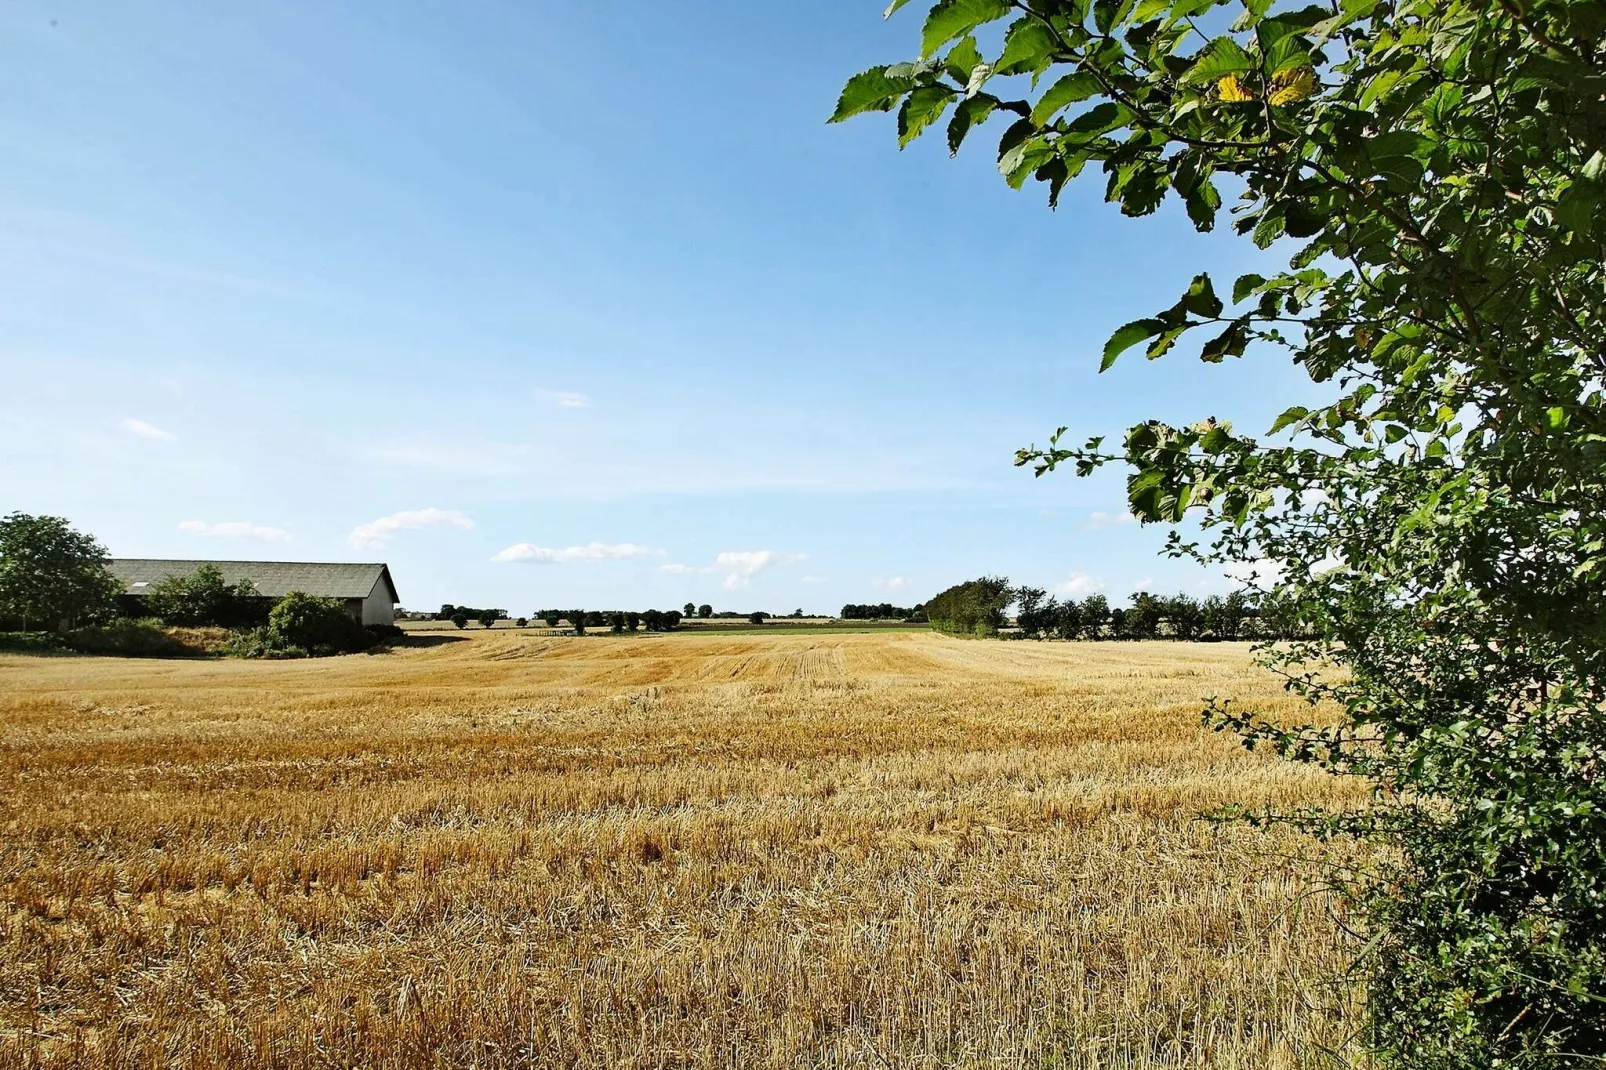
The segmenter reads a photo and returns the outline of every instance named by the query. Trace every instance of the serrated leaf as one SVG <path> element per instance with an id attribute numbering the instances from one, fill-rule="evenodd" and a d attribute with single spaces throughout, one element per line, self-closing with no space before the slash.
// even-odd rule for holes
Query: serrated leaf
<path id="1" fill-rule="evenodd" d="M 994 67 L 1000 75 L 1038 72 L 1049 67 L 1059 42 L 1051 28 L 1039 19 L 1026 16 L 1012 23 L 1006 35 L 1004 49 Z"/>
<path id="2" fill-rule="evenodd" d="M 1206 342 L 1201 351 L 1201 360 L 1208 363 L 1220 363 L 1227 356 L 1241 357 L 1248 343 L 1247 319 L 1240 319 L 1235 321 L 1218 335 Z"/>
<path id="3" fill-rule="evenodd" d="M 953 46 L 942 60 L 942 65 L 956 82 L 967 83 L 975 67 L 983 62 L 983 58 L 977 46 L 974 36 L 966 36 Z"/>
<path id="4" fill-rule="evenodd" d="M 1230 37 L 1220 37 L 1212 40 L 1195 56 L 1193 64 L 1182 80 L 1184 84 L 1199 85 L 1211 82 L 1218 82 L 1225 77 L 1252 70 L 1255 66 L 1253 58 Z"/>
<path id="5" fill-rule="evenodd" d="M 982 95 L 962 100 L 956 108 L 947 128 L 948 147 L 951 155 L 956 155 L 964 139 L 972 127 L 984 121 L 996 107 L 996 99 L 988 95 Z"/>
<path id="6" fill-rule="evenodd" d="M 888 19 L 903 6 L 909 2 L 909 0 L 892 0 L 883 11 L 883 18 Z"/>
<path id="7" fill-rule="evenodd" d="M 1189 312 L 1205 318 L 1211 318 L 1221 315 L 1224 305 L 1214 292 L 1212 280 L 1207 273 L 1201 273 L 1193 279 L 1188 290 L 1182 298 L 1181 305 Z"/>
<path id="8" fill-rule="evenodd" d="M 1216 214 L 1221 204 L 1220 194 L 1208 179 L 1200 181 L 1185 194 L 1186 209 L 1190 219 L 1199 231 L 1204 232 L 1213 229 Z"/>
<path id="9" fill-rule="evenodd" d="M 1275 419 L 1267 434 L 1275 434 L 1287 427 L 1309 416 L 1309 410 L 1300 406 L 1294 406 L 1287 409 Z"/>
<path id="10" fill-rule="evenodd" d="M 1039 126 L 1045 125 L 1063 108 L 1090 98 L 1100 92 L 1101 87 L 1096 77 L 1089 71 L 1079 70 L 1060 78 L 1044 93 L 1032 110 L 1031 120 Z"/>
<path id="11" fill-rule="evenodd" d="M 1119 328 L 1111 335 L 1104 348 L 1100 369 L 1101 373 L 1113 365 L 1121 353 L 1142 341 L 1155 336 L 1166 330 L 1166 324 L 1161 320 L 1153 318 L 1145 318 L 1126 324 Z"/>
<path id="12" fill-rule="evenodd" d="M 929 12 L 922 34 L 922 56 L 931 56 L 945 43 L 969 34 L 979 26 L 1003 17 L 1012 10 L 1008 0 L 941 0 Z"/>
<path id="13" fill-rule="evenodd" d="M 1238 277 L 1235 281 L 1232 293 L 1233 304 L 1237 304 L 1243 301 L 1253 294 L 1261 286 L 1267 281 L 1261 276 L 1253 273 L 1248 273 Z"/>
<path id="14" fill-rule="evenodd" d="M 890 111 L 900 96 L 916 86 L 913 76 L 889 73 L 889 66 L 877 66 L 855 75 L 846 83 L 829 123 L 841 122 L 855 115 L 870 111 Z"/>
<path id="15" fill-rule="evenodd" d="M 940 86 L 926 86 L 914 90 L 908 95 L 899 111 L 898 120 L 899 147 L 905 147 L 921 134 L 927 126 L 939 118 L 955 95 L 951 90 Z"/>

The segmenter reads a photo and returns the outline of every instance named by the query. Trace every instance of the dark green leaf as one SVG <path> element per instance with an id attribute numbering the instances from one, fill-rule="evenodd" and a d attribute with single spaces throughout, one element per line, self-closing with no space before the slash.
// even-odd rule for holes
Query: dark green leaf
<path id="1" fill-rule="evenodd" d="M 887 65 L 871 68 L 852 77 L 845 86 L 829 122 L 836 123 L 866 111 L 890 111 L 901 95 L 914 87 L 916 83 L 914 77 L 889 75 Z"/>
<path id="2" fill-rule="evenodd" d="M 940 86 L 925 86 L 915 90 L 908 95 L 898 113 L 899 147 L 908 146 L 925 128 L 942 115 L 949 102 L 955 98 L 955 94 L 950 90 Z"/>
<path id="3" fill-rule="evenodd" d="M 1012 9 L 1007 0 L 941 0 L 929 12 L 922 35 L 922 56 L 931 56 L 945 43 L 969 34 L 978 27 L 1008 15 Z"/>
<path id="4" fill-rule="evenodd" d="M 1145 339 L 1156 336 L 1166 330 L 1166 324 L 1161 320 L 1153 318 L 1145 318 L 1126 324 L 1116 330 L 1111 336 L 1104 347 L 1100 370 L 1104 371 L 1113 365 L 1121 353 Z"/>
<path id="5" fill-rule="evenodd" d="M 1049 66 L 1058 43 L 1050 27 L 1037 18 L 1023 17 L 1012 23 L 1006 36 L 1005 47 L 995 66 L 996 72 L 1001 75 L 1040 72 Z"/>
<path id="6" fill-rule="evenodd" d="M 1032 110 L 1031 120 L 1039 125 L 1044 125 L 1066 106 L 1085 100 L 1100 92 L 1101 87 L 1095 75 L 1085 70 L 1078 70 L 1059 79 L 1044 93 Z"/>

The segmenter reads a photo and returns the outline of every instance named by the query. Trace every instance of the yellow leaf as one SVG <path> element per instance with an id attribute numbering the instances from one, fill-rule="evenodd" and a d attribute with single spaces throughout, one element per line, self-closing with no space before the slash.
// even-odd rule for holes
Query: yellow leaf
<path id="1" fill-rule="evenodd" d="M 1277 73 L 1272 80 L 1273 91 L 1268 98 L 1272 105 L 1283 105 L 1307 98 L 1315 93 L 1317 85 L 1314 70 L 1308 67 L 1286 69 Z"/>
<path id="2" fill-rule="evenodd" d="M 1254 100 L 1253 94 L 1244 88 L 1235 74 L 1229 74 L 1218 81 L 1217 88 L 1220 99 L 1224 101 L 1235 102 L 1244 102 Z"/>

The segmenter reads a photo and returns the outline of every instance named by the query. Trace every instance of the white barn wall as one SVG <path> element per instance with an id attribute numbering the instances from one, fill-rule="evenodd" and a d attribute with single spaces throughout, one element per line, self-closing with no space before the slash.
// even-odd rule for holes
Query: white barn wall
<path id="1" fill-rule="evenodd" d="M 376 581 L 373 589 L 362 603 L 361 623 L 365 625 L 377 624 L 382 625 L 394 625 L 394 604 L 391 600 L 390 591 L 382 574 Z"/>

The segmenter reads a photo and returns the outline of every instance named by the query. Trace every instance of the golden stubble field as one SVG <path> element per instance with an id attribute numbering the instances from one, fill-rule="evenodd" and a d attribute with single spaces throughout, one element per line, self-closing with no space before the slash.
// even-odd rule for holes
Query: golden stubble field
<path id="1" fill-rule="evenodd" d="M 1327 902 L 1292 858 L 1313 849 L 1284 835 L 1209 826 L 1196 815 L 1223 802 L 1341 802 L 1353 789 L 1246 751 L 1198 725 L 1200 696 L 1232 693 L 1293 716 L 1297 708 L 1238 646 L 963 642 L 928 634 L 551 638 L 510 632 L 421 637 L 392 652 L 299 663 L 0 657 L 0 1066 L 396 1067 L 499 1066 L 865 1066 L 1316 1067 L 1343 1032 L 1326 979 L 1343 959 Z"/>

